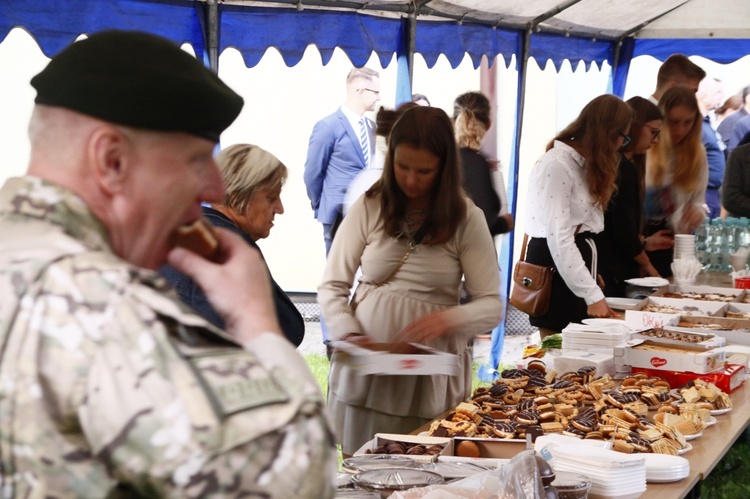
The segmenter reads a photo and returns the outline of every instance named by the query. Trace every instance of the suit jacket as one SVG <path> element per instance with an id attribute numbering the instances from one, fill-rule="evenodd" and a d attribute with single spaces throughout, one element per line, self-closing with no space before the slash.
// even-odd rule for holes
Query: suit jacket
<path id="1" fill-rule="evenodd" d="M 224 322 L 220 315 L 215 311 L 202 290 L 191 278 L 170 266 L 165 265 L 158 272 L 169 281 L 178 293 L 182 301 L 191 307 L 201 316 L 219 328 L 224 329 Z M 291 300 L 274 280 L 269 271 L 269 276 L 278 319 L 283 333 L 292 344 L 299 346 L 304 338 L 305 326 L 303 318 Z M 203 214 L 214 226 L 228 229 L 241 236 L 251 246 L 261 252 L 255 241 L 221 213 L 208 207 L 203 207 Z"/>
<path id="2" fill-rule="evenodd" d="M 304 179 L 308 195 L 317 220 L 325 224 L 332 224 L 341 210 L 345 193 L 354 176 L 365 167 L 365 159 L 359 140 L 359 131 L 353 129 L 342 110 L 338 108 L 336 112 L 318 121 L 314 127 L 310 139 L 304 173 Z M 375 133 L 375 126 L 373 121 L 366 118 L 370 140 L 370 159 L 374 157 Z"/>

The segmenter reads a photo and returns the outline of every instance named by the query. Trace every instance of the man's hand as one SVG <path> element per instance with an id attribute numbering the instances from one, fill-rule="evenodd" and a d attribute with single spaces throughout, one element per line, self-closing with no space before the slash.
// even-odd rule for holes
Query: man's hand
<path id="1" fill-rule="evenodd" d="M 183 248 L 174 248 L 168 255 L 169 264 L 192 278 L 202 288 L 213 307 L 224 318 L 227 332 L 233 336 L 241 343 L 251 340 L 264 331 L 281 333 L 272 296 L 267 267 L 260 253 L 251 247 L 239 236 L 226 229 L 217 229 L 216 234 L 219 241 L 219 264 L 209 261 Z"/>

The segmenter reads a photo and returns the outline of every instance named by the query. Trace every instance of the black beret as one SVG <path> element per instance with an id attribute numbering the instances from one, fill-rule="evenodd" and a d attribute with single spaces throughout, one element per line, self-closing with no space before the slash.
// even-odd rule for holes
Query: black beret
<path id="1" fill-rule="evenodd" d="M 143 32 L 111 30 L 93 34 L 88 38 L 74 43 L 55 56 L 41 73 L 32 78 L 31 84 L 37 91 L 35 103 L 66 108 L 109 122 L 149 130 L 188 132 L 218 142 L 220 134 L 236 119 L 243 105 L 244 100 L 195 58 L 167 39 Z"/>

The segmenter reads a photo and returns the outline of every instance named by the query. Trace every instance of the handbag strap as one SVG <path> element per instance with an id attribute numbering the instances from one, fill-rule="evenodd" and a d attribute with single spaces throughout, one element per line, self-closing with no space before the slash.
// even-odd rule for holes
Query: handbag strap
<path id="1" fill-rule="evenodd" d="M 520 257 L 520 261 L 525 261 L 526 251 L 527 247 L 528 235 L 529 234 L 525 233 L 524 236 L 522 248 Z M 577 236 L 583 224 L 579 224 L 576 228 L 575 232 L 574 233 L 574 237 Z"/>
<path id="2" fill-rule="evenodd" d="M 352 303 L 352 307 L 355 309 L 358 304 L 362 302 L 373 289 L 378 288 L 388 283 L 397 273 L 408 259 L 410 255 L 422 241 L 426 233 L 427 229 L 426 224 L 423 223 L 413 237 L 410 238 L 407 245 L 407 251 L 399 263 L 386 278 L 379 282 L 370 284 L 371 286 L 358 301 Z"/>

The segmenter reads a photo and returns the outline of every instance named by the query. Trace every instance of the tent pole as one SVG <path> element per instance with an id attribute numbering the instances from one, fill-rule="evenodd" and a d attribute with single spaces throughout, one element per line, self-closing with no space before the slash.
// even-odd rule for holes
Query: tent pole
<path id="1" fill-rule="evenodd" d="M 217 0 L 206 0 L 207 10 L 207 33 L 206 40 L 209 63 L 210 70 L 216 74 L 218 74 L 218 4 Z"/>
<path id="2" fill-rule="evenodd" d="M 396 98 L 395 107 L 403 103 L 411 102 L 412 98 L 413 78 L 413 61 L 415 49 L 416 29 L 416 14 L 413 10 L 408 15 L 404 21 L 404 36 L 401 42 L 397 56 L 397 69 Z"/>
<path id="3" fill-rule="evenodd" d="M 510 167 L 508 171 L 508 180 L 509 192 L 508 201 L 510 205 L 509 212 L 517 216 L 518 181 L 520 168 L 520 153 L 527 78 L 527 71 L 530 52 L 531 36 L 535 28 L 533 23 L 526 28 L 521 44 L 520 59 L 517 63 L 518 69 L 517 101 L 513 151 L 511 151 Z M 513 264 L 515 231 L 511 231 L 504 236 L 499 259 L 501 270 L 501 295 L 509 296 L 511 283 L 510 277 L 513 273 Z M 490 368 L 496 370 L 499 365 L 501 358 L 507 319 L 507 305 L 503 311 L 501 324 L 492 331 L 490 354 Z M 487 373 L 480 370 L 480 378 L 486 381 L 492 380 L 496 373 Z"/>

